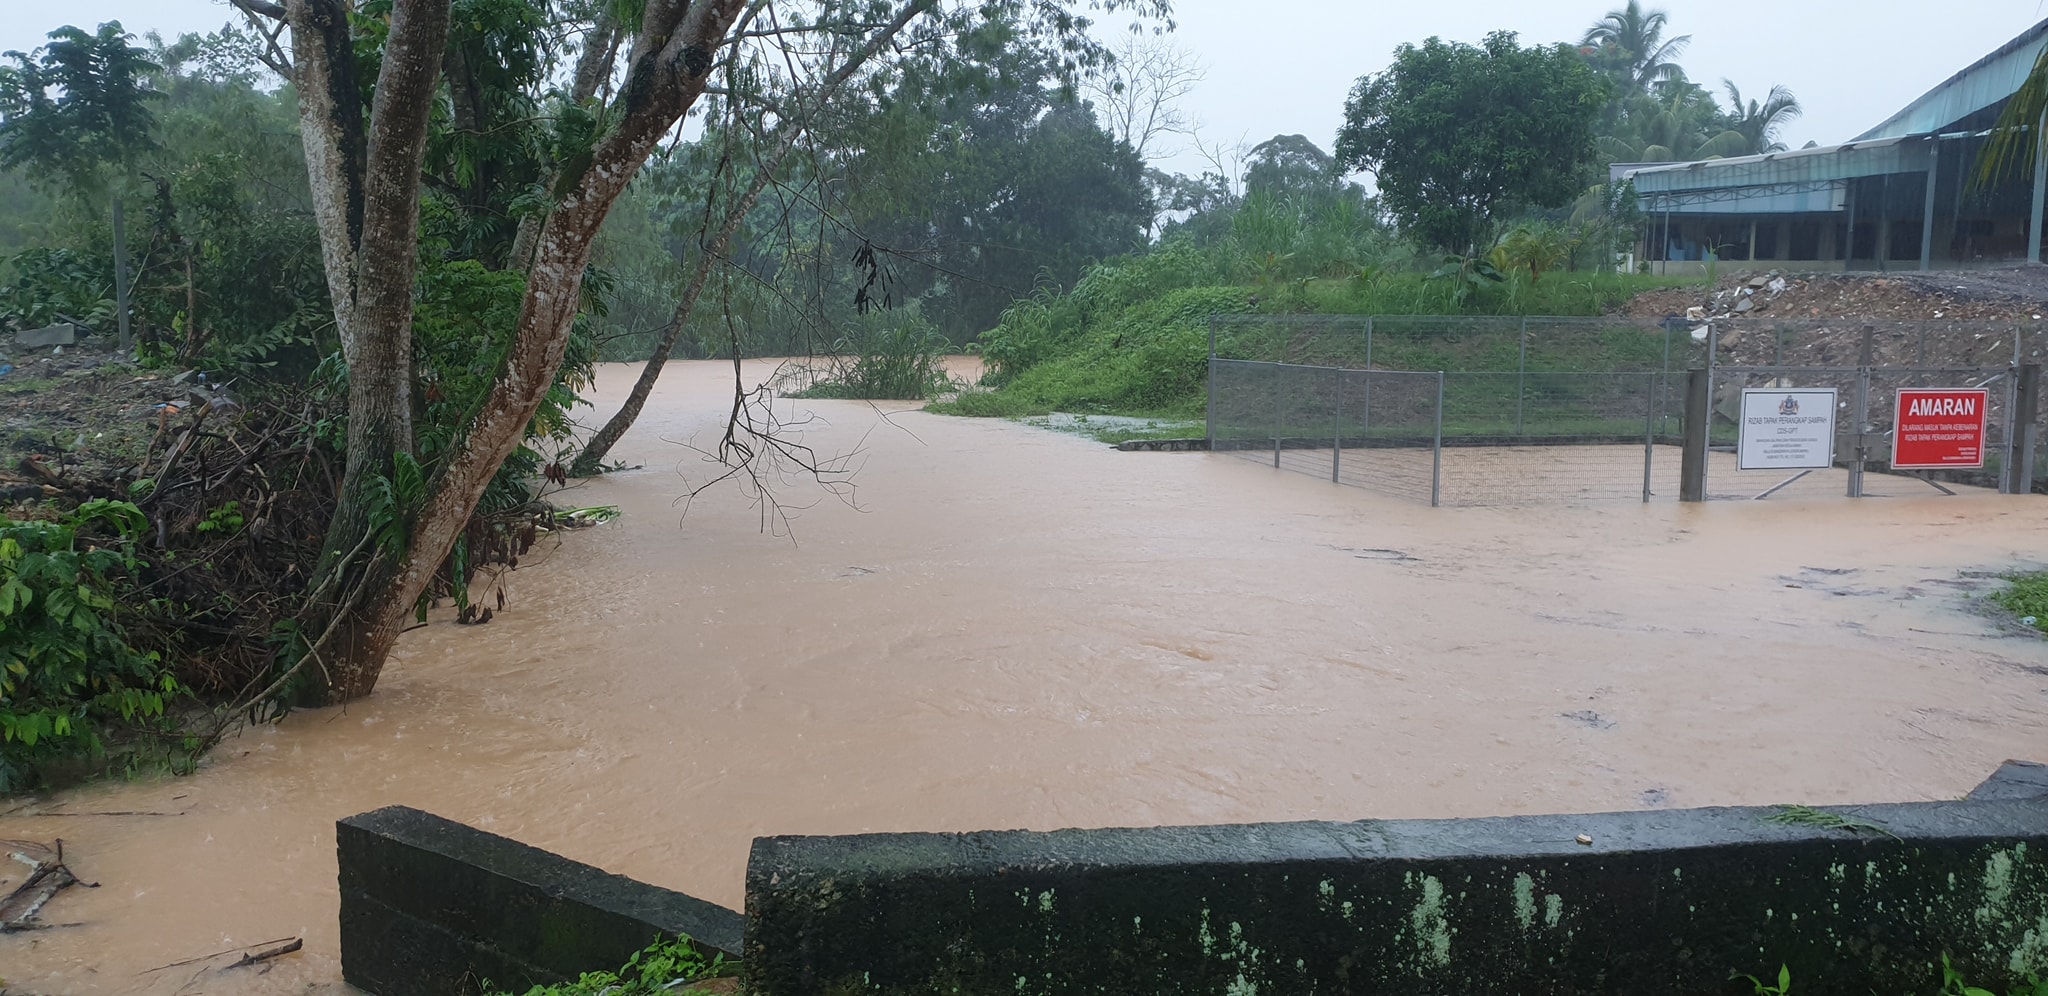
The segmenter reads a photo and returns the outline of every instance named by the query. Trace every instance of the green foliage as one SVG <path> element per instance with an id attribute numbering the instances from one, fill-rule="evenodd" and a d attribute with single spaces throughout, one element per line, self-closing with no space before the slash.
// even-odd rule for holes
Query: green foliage
<path id="1" fill-rule="evenodd" d="M 1949 955 L 1944 951 L 1940 965 L 1941 984 L 1934 996 L 2000 996 L 1995 991 L 1972 985 L 1954 966 Z M 1781 965 L 1774 984 L 1765 982 L 1755 976 L 1737 972 L 1731 974 L 1730 978 L 1744 980 L 1752 985 L 1755 996 L 1788 996 L 1791 992 L 1791 973 L 1788 965 Z M 2048 981 L 2031 974 L 2023 977 L 2015 988 L 2007 989 L 2007 996 L 2048 996 Z"/>
<path id="2" fill-rule="evenodd" d="M 114 723 L 136 724 L 159 720 L 180 688 L 155 657 L 131 646 L 116 619 L 118 597 L 141 566 L 135 547 L 148 522 L 133 504 L 100 500 L 86 503 L 62 519 L 21 521 L 0 517 L 0 793 L 19 791 L 35 782 L 39 766 L 58 758 L 100 755 Z"/>
<path id="3" fill-rule="evenodd" d="M 2011 613 L 2027 625 L 2048 633 L 2048 571 L 2014 573 L 2006 577 L 2007 586 L 1989 596 L 1993 602 Z"/>
<path id="4" fill-rule="evenodd" d="M 1241 287 L 1186 287 L 1123 303 L 1115 292 L 1091 286 L 1088 296 L 1096 300 L 1092 320 L 1065 336 L 1052 333 L 1050 320 L 1065 302 L 1026 302 L 1014 308 L 985 342 L 1001 395 L 970 391 L 934 410 L 960 414 L 1027 415 L 1055 411 L 1185 417 L 1199 414 L 1207 375 L 1208 321 L 1212 315 L 1250 311 L 1252 295 Z"/>
<path id="5" fill-rule="evenodd" d="M 1948 954 L 1944 952 L 1941 963 L 1942 985 L 1937 996 L 1998 996 L 1994 991 L 1970 985 L 1963 975 L 1955 969 Z M 2048 996 L 2048 980 L 2029 973 L 2022 979 L 2017 987 L 2008 990 L 2007 996 Z"/>
<path id="6" fill-rule="evenodd" d="M 1775 984 L 1768 984 L 1754 976 L 1745 974 L 1735 974 L 1730 977 L 1746 980 L 1752 984 L 1755 996 L 1786 996 L 1790 993 L 1791 973 L 1788 965 L 1781 965 Z"/>
<path id="7" fill-rule="evenodd" d="M 69 25 L 49 33 L 50 43 L 30 53 L 8 52 L 15 65 L 0 68 L 0 168 L 25 169 L 33 179 L 70 186 L 72 193 L 87 194 L 105 180 L 100 171 L 110 165 L 123 172 L 154 146 L 151 101 L 159 95 L 145 85 L 147 75 L 158 68 L 143 49 L 128 44 L 132 37 L 116 21 L 101 24 L 94 34 Z"/>
<path id="8" fill-rule="evenodd" d="M 414 321 L 414 351 L 422 413 L 415 425 L 421 472 L 426 477 L 453 455 L 507 361 L 525 291 L 525 278 L 516 271 L 492 271 L 473 259 L 444 262 L 428 258 L 420 269 Z M 551 457 L 544 449 L 566 445 L 573 427 L 571 411 L 580 401 L 577 390 L 589 384 L 597 352 L 587 319 L 579 318 L 556 378 L 530 424 L 523 444 L 505 463 L 486 490 L 478 511 L 487 515 L 524 504 L 534 497 L 533 483 Z M 396 505 L 408 516 L 419 504 L 400 493 Z M 396 483 L 403 490 L 408 471 L 401 463 Z"/>
<path id="9" fill-rule="evenodd" d="M 875 313 L 849 322 L 843 335 L 833 344 L 827 376 L 796 396 L 810 398 L 899 399 L 929 399 L 951 386 L 944 367 L 945 358 L 954 351 L 948 339 L 915 312 Z"/>
<path id="10" fill-rule="evenodd" d="M 107 259 L 90 259 L 85 252 L 69 248 L 44 246 L 26 249 L 4 261 L 8 281 L 0 286 L 0 324 L 9 324 L 18 329 L 40 328 L 62 320 L 74 320 L 90 326 L 111 320 L 114 309 L 110 279 L 111 267 Z"/>
<path id="11" fill-rule="evenodd" d="M 673 992 L 680 986 L 690 982 L 720 976 L 728 970 L 720 954 L 707 959 L 686 937 L 670 941 L 659 941 L 636 953 L 616 972 L 585 972 L 577 981 L 556 985 L 532 987 L 519 996 L 655 996 Z M 486 981 L 483 989 L 492 996 L 515 996 L 510 993 L 495 989 Z"/>
<path id="12" fill-rule="evenodd" d="M 2000 114 L 1971 178 L 1972 189 L 1980 191 L 1988 190 L 2033 163 L 2048 144 L 2048 135 L 2037 134 L 2037 125 L 2048 112 L 2048 49 L 2044 49 Z"/>
<path id="13" fill-rule="evenodd" d="M 1492 241 L 1488 234 L 1497 222 L 1524 208 L 1562 206 L 1586 188 L 1595 158 L 1595 130 L 1610 84 L 1574 49 L 1564 46 L 1521 48 L 1512 32 L 1494 32 L 1478 47 L 1433 39 L 1399 48 L 1391 68 L 1360 80 L 1348 100 L 1335 156 L 1345 167 L 1374 173 L 1384 202 L 1404 231 L 1422 243 L 1450 252 L 1469 253 Z"/>

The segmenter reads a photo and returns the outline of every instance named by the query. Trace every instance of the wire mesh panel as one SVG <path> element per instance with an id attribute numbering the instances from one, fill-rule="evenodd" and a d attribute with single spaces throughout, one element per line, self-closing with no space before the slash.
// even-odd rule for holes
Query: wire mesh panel
<path id="1" fill-rule="evenodd" d="M 1424 502 L 1437 501 L 1441 376 L 1432 372 L 1342 370 L 1341 374 L 1344 402 L 1340 451 L 1334 455 L 1337 481 L 1377 492 Z"/>
<path id="2" fill-rule="evenodd" d="M 1656 481 L 1655 429 L 1666 404 L 1664 375 L 1653 371 L 1636 373 L 1456 373 L 1446 375 L 1444 488 L 1448 504 L 1512 504 L 1549 500 L 1648 499 L 1651 492 L 1675 493 L 1676 463 L 1666 468 L 1668 481 Z"/>
<path id="3" fill-rule="evenodd" d="M 2019 366 L 2048 361 L 2048 327 L 2040 322 L 1835 320 L 1811 318 L 1535 318 L 1476 316 L 1229 315 L 1213 318 L 1212 440 L 1221 451 L 1260 451 L 1272 465 L 1407 497 L 1432 496 L 1447 504 L 1495 504 L 1675 496 L 1686 371 L 1709 370 L 1712 443 L 1721 453 L 1709 462 L 1709 490 L 1720 498 L 1769 487 L 1757 474 L 1736 473 L 1732 456 L 1744 387 L 1833 387 L 1843 401 L 1838 423 L 1846 434 L 1856 414 L 1849 401 L 1867 390 L 1862 432 L 1874 474 L 1888 465 L 1892 401 L 1898 387 L 1988 387 L 1992 395 L 1986 468 L 1935 471 L 1925 478 L 1946 484 L 1996 487 L 2008 465 L 2030 467 L 2033 490 L 2048 491 L 2048 431 L 2022 435 L 2015 425 L 2041 425 L 2042 411 L 2015 412 Z"/>
<path id="4" fill-rule="evenodd" d="M 1359 487 L 1421 501 L 1433 500 L 1440 378 L 1436 373 L 1374 372 L 1327 367 L 1214 359 L 1211 364 L 1212 390 L 1209 430 L 1212 450 Z"/>

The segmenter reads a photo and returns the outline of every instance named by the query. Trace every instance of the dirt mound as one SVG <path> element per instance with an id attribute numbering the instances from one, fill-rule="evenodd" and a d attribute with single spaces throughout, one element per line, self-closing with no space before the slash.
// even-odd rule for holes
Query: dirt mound
<path id="1" fill-rule="evenodd" d="M 1893 320 L 2038 321 L 2048 312 L 2048 265 L 2032 265 L 1982 270 L 1897 273 L 1793 273 L 1777 270 L 1746 269 L 1726 273 L 1712 289 L 1682 288 L 1654 291 L 1637 296 L 1620 310 L 1621 315 L 1643 318 L 1776 318 L 1805 320 L 1843 318 Z"/>

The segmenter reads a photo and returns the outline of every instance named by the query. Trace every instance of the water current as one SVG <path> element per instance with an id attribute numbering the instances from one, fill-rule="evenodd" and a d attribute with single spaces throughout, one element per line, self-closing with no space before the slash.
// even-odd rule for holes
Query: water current
<path id="1" fill-rule="evenodd" d="M 731 484 L 678 504 L 711 471 L 686 444 L 710 445 L 730 400 L 730 364 L 675 363 L 617 457 L 642 467 L 594 480 L 558 500 L 620 506 L 617 522 L 552 539 L 507 577 L 508 609 L 479 628 L 437 623 L 406 635 L 373 698 L 241 732 L 191 777 L 102 784 L 0 807 L 0 839 L 63 840 L 71 866 L 100 888 L 67 890 L 44 914 L 58 929 L 0 937 L 0 974 L 21 993 L 340 992 L 333 821 L 388 804 L 412 805 L 647 881 L 737 907 L 749 842 L 755 835 L 1490 815 L 1741 804 L 1897 801 L 1959 797 L 2006 757 L 2048 755 L 2048 646 L 1972 611 L 1988 573 L 2048 560 L 2048 519 L 2039 497 L 1894 498 L 1434 509 L 1221 455 L 1116 452 L 1093 441 L 1010 422 L 933 417 L 906 405 L 803 401 L 805 441 L 824 455 L 853 454 L 852 500 L 795 479 L 775 484 L 791 518 L 764 532 L 760 506 Z M 259 975 L 160 965 L 289 935 L 307 944 Z M 634 371 L 605 368 L 594 419 L 617 404 Z"/>

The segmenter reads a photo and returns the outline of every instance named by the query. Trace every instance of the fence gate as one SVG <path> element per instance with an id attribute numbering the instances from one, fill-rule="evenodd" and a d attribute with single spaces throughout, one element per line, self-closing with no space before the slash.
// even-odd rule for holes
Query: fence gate
<path id="1" fill-rule="evenodd" d="M 1734 459 L 1739 440 L 1744 391 L 1818 389 L 1836 391 L 1834 468 L 1843 471 L 1845 479 L 1826 482 L 1851 498 L 1872 495 L 1873 474 L 1887 475 L 1885 494 L 1905 494 L 1929 488 L 1953 494 L 1955 485 L 2017 494 L 2030 491 L 2037 467 L 2040 367 L 2032 364 L 2015 367 L 1871 367 L 1717 366 L 1703 373 L 1710 427 L 1703 441 L 1688 433 L 1687 445 L 1704 445 L 1713 453 L 1699 465 L 1705 476 L 1700 494 L 1714 498 L 1764 498 L 1808 478 L 1809 472 L 1742 471 Z M 1891 466 L 1898 439 L 1897 400 L 1902 390 L 1982 391 L 1985 408 L 1980 467 L 1902 469 Z M 1909 477 L 1925 484 L 1899 487 Z"/>

